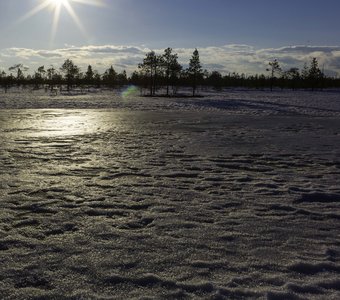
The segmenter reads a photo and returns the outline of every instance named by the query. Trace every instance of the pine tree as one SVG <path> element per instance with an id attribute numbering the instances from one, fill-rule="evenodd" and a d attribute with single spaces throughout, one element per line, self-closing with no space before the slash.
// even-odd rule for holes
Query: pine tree
<path id="1" fill-rule="evenodd" d="M 309 70 L 308 74 L 308 78 L 312 89 L 313 91 L 320 83 L 320 82 L 323 78 L 323 74 L 321 70 L 320 70 L 318 66 L 318 62 L 316 58 L 314 56 L 311 61 Z"/>
<path id="2" fill-rule="evenodd" d="M 156 55 L 154 51 L 150 51 L 152 52 L 147 53 L 145 59 L 144 57 L 143 63 L 138 65 L 138 67 L 146 76 L 150 78 L 150 96 L 154 96 L 155 94 L 158 76 L 160 72 L 161 67 L 164 63 L 163 62 L 163 57 L 159 55 Z"/>
<path id="3" fill-rule="evenodd" d="M 272 60 L 274 61 L 269 62 L 269 66 L 271 66 L 266 70 L 271 72 L 270 83 L 270 87 L 271 91 L 272 91 L 274 83 L 275 77 L 276 74 L 281 72 L 282 71 L 280 66 L 277 60 L 277 59 Z"/>
<path id="4" fill-rule="evenodd" d="M 79 67 L 74 64 L 72 60 L 69 59 L 65 60 L 65 61 L 60 69 L 65 75 L 65 76 L 67 83 L 67 90 L 70 90 L 70 86 L 71 87 L 73 82 L 78 75 L 80 70 Z"/>
<path id="5" fill-rule="evenodd" d="M 16 71 L 16 80 L 18 85 L 19 85 L 23 82 L 25 78 L 24 73 L 25 70 L 26 72 L 29 68 L 24 66 L 23 64 L 17 64 L 9 68 L 9 71 Z"/>
<path id="6" fill-rule="evenodd" d="M 116 84 L 117 80 L 117 73 L 114 69 L 112 65 L 111 65 L 109 69 L 106 70 L 103 76 L 104 85 L 105 84 L 109 86 L 113 86 L 112 87 Z"/>
<path id="7" fill-rule="evenodd" d="M 288 79 L 291 83 L 291 87 L 293 90 L 295 89 L 297 84 L 301 77 L 299 71 L 299 69 L 295 67 L 293 67 L 286 71 L 285 71 L 284 75 L 286 79 Z"/>
<path id="8" fill-rule="evenodd" d="M 93 82 L 94 74 L 93 70 L 91 65 L 89 65 L 85 74 L 85 80 L 87 84 L 91 84 Z"/>
<path id="9" fill-rule="evenodd" d="M 192 85 L 193 93 L 193 97 L 194 97 L 196 92 L 198 81 L 202 78 L 203 72 L 202 67 L 200 62 L 199 53 L 197 49 L 195 49 L 189 63 L 189 67 L 187 71 L 188 75 Z"/>
<path id="10" fill-rule="evenodd" d="M 182 67 L 178 62 L 178 55 L 176 54 L 172 54 L 172 48 L 168 48 L 164 50 L 163 59 L 165 73 L 166 85 L 166 96 L 169 96 L 169 92 L 170 80 L 174 81 L 180 71 L 181 71 Z"/>

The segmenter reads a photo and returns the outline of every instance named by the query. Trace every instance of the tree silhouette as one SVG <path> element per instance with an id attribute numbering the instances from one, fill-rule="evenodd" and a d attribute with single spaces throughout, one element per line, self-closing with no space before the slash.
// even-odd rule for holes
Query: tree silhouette
<path id="1" fill-rule="evenodd" d="M 7 76 L 6 72 L 2 71 L 0 74 L 0 80 L 1 84 L 3 87 L 5 91 L 6 94 L 9 87 L 10 87 L 12 76 L 12 74 L 8 76 Z"/>
<path id="2" fill-rule="evenodd" d="M 37 72 L 40 74 L 41 78 L 44 78 L 46 72 L 45 69 L 44 65 L 39 67 L 38 66 Z"/>
<path id="3" fill-rule="evenodd" d="M 9 71 L 16 71 L 16 79 L 15 79 L 18 85 L 18 86 L 23 82 L 24 82 L 25 77 L 24 75 L 24 71 L 28 71 L 29 68 L 24 66 L 23 64 L 18 64 L 11 66 L 9 69 Z"/>
<path id="4" fill-rule="evenodd" d="M 47 77 L 49 81 L 52 81 L 53 79 L 54 74 L 55 76 L 55 71 L 56 71 L 52 65 L 48 70 L 47 68 Z"/>
<path id="5" fill-rule="evenodd" d="M 94 76 L 94 72 L 91 65 L 89 65 L 85 74 L 85 79 L 84 77 L 86 84 L 90 84 L 93 83 Z"/>
<path id="6" fill-rule="evenodd" d="M 117 78 L 117 73 L 114 69 L 112 65 L 111 65 L 109 69 L 107 69 L 103 75 L 103 82 L 104 84 L 112 87 L 116 84 Z"/>
<path id="7" fill-rule="evenodd" d="M 128 82 L 128 78 L 127 74 L 125 70 L 122 71 L 122 72 L 117 75 L 117 82 L 119 86 L 122 86 L 127 84 Z"/>
<path id="8" fill-rule="evenodd" d="M 150 96 L 154 96 L 155 94 L 157 83 L 157 78 L 160 74 L 161 67 L 163 64 L 163 57 L 159 55 L 156 55 L 154 51 L 150 51 L 152 52 L 147 53 L 145 58 L 143 59 L 143 63 L 138 65 L 138 67 L 150 80 Z"/>
<path id="9" fill-rule="evenodd" d="M 271 92 L 273 89 L 274 81 L 276 78 L 275 76 L 276 74 L 281 72 L 282 71 L 277 59 L 272 60 L 274 61 L 269 62 L 269 66 L 271 66 L 266 70 L 271 72 L 270 81 L 270 86 Z"/>
<path id="10" fill-rule="evenodd" d="M 323 79 L 323 74 L 321 70 L 319 69 L 318 64 L 317 58 L 313 57 L 310 63 L 310 67 L 308 73 L 308 77 L 312 90 L 314 90 L 317 86 L 319 82 Z"/>
<path id="11" fill-rule="evenodd" d="M 295 67 L 294 67 L 284 72 L 284 77 L 292 84 L 290 84 L 292 89 L 294 90 L 296 87 L 301 77 L 299 71 L 299 69 Z"/>
<path id="12" fill-rule="evenodd" d="M 80 69 L 74 64 L 72 60 L 68 59 L 67 58 L 60 69 L 65 75 L 66 80 L 67 84 L 67 90 L 69 91 L 75 79 L 79 74 Z"/>
<path id="13" fill-rule="evenodd" d="M 46 70 L 44 66 L 41 66 L 31 74 L 24 75 L 28 68 L 21 64 L 16 64 L 9 68 L 9 75 L 0 71 L 0 86 L 6 90 L 16 84 L 19 86 L 33 85 L 33 88 L 40 88 L 43 83 L 49 84 L 52 91 L 53 86 L 67 84 L 68 91 L 73 85 L 80 86 L 84 84 L 98 86 L 105 85 L 110 87 L 121 86 L 130 83 L 140 86 L 141 94 L 143 94 L 143 89 L 150 88 L 150 96 L 155 96 L 156 88 L 161 87 L 166 88 L 166 95 L 169 96 L 169 89 L 172 84 L 172 91 L 174 95 L 180 86 L 192 86 L 192 95 L 195 96 L 198 85 L 218 88 L 227 87 L 269 88 L 273 89 L 274 84 L 282 88 L 310 88 L 313 90 L 322 87 L 340 88 L 340 78 L 327 76 L 319 68 L 318 60 L 314 58 L 302 68 L 300 73 L 298 68 L 291 68 L 282 73 L 279 63 L 276 59 L 269 62 L 269 67 L 265 70 L 270 71 L 270 75 L 258 74 L 252 75 L 240 74 L 235 72 L 224 75 L 217 71 L 204 71 L 203 72 L 197 48 L 193 53 L 189 63 L 189 67 L 182 73 L 182 67 L 178 62 L 178 55 L 170 48 L 166 48 L 161 56 L 152 51 L 146 54 L 142 63 L 138 65 L 139 71 L 133 72 L 129 79 L 125 70 L 118 74 L 112 66 L 102 74 L 93 70 L 90 64 L 84 73 L 80 72 L 80 68 L 73 63 L 70 59 L 65 60 L 63 64 L 59 69 L 51 66 Z M 281 76 L 276 78 L 279 73 Z"/>
<path id="14" fill-rule="evenodd" d="M 195 50 L 193 53 L 189 63 L 189 68 L 187 69 L 187 73 L 192 86 L 192 94 L 194 98 L 196 92 L 197 86 L 199 79 L 201 79 L 203 74 L 202 67 L 200 62 L 199 53 L 197 49 L 195 49 Z"/>
<path id="15" fill-rule="evenodd" d="M 62 82 L 62 76 L 57 72 L 55 68 L 52 65 L 46 70 L 47 74 L 47 81 L 49 85 L 51 91 L 52 91 L 55 85 L 58 84 Z"/>
<path id="16" fill-rule="evenodd" d="M 39 89 L 39 85 L 44 83 L 45 77 L 46 72 L 44 66 L 40 66 L 35 73 L 33 79 L 35 86 L 35 88 Z"/>
<path id="17" fill-rule="evenodd" d="M 93 72 L 95 73 L 94 76 L 94 81 L 97 88 L 100 88 L 101 84 L 101 76 L 97 71 Z"/>
<path id="18" fill-rule="evenodd" d="M 217 89 L 220 89 L 222 87 L 223 83 L 223 78 L 221 73 L 217 71 L 213 71 L 210 73 L 208 73 L 207 78 L 207 83 Z"/>
<path id="19" fill-rule="evenodd" d="M 171 82 L 171 80 L 173 84 L 182 68 L 182 67 L 178 62 L 178 55 L 172 53 L 172 48 L 168 48 L 164 50 L 164 53 L 162 57 L 163 59 L 163 63 L 165 72 L 166 92 L 166 96 L 169 96 L 169 87 Z"/>

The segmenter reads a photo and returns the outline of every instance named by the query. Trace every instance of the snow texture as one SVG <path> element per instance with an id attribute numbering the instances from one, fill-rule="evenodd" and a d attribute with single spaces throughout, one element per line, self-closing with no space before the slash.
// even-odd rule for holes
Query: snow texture
<path id="1" fill-rule="evenodd" d="M 228 90 L 221 92 L 204 91 L 205 98 L 173 98 L 121 97 L 118 92 L 105 91 L 88 95 L 51 97 L 40 91 L 12 91 L 0 94 L 0 299 L 281 299 L 340 299 L 340 95 L 337 91 L 309 92 Z"/>

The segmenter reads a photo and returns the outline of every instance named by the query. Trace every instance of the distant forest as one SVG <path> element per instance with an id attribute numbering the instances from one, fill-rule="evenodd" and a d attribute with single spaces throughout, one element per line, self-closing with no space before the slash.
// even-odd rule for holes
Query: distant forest
<path id="1" fill-rule="evenodd" d="M 198 87 L 208 86 L 218 89 L 233 87 L 238 87 L 260 89 L 271 89 L 275 88 L 290 89 L 306 89 L 317 90 L 325 88 L 340 88 L 340 79 L 326 76 L 320 69 L 316 58 L 311 58 L 310 62 L 305 64 L 302 70 L 291 68 L 287 70 L 282 69 L 277 58 L 269 62 L 265 74 L 255 75 L 249 75 L 234 73 L 224 75 L 217 71 L 210 71 L 204 70 L 201 64 L 198 49 L 194 51 L 186 69 L 178 61 L 178 55 L 170 48 L 166 48 L 163 54 L 157 54 L 153 51 L 146 54 L 142 62 L 138 65 L 138 69 L 128 77 L 126 71 L 119 73 L 111 66 L 102 74 L 95 70 L 89 65 L 84 73 L 71 59 L 66 59 L 60 68 L 51 67 L 47 69 L 43 66 L 39 67 L 34 73 L 25 75 L 28 69 L 21 64 L 16 64 L 8 69 L 8 74 L 4 71 L 0 72 L 0 86 L 6 91 L 12 87 L 33 85 L 34 89 L 43 88 L 53 90 L 63 87 L 69 90 L 76 88 L 82 89 L 92 87 L 98 88 L 102 87 L 117 88 L 130 84 L 137 86 L 148 95 L 154 96 L 158 92 L 166 96 L 175 96 L 181 87 L 190 87 L 192 91 L 192 96 L 196 96 Z"/>

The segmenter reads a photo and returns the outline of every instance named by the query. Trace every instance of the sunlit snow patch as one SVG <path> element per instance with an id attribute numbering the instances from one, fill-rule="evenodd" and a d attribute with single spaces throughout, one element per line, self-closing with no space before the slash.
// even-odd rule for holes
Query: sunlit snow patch
<path id="1" fill-rule="evenodd" d="M 53 111 L 46 112 L 41 115 L 40 119 L 35 122 L 35 126 L 39 135 L 48 136 L 59 136 L 82 135 L 97 132 L 102 128 L 104 122 L 105 116 L 99 112 L 82 112 L 75 110 L 60 110 L 56 111 L 52 110 Z"/>

